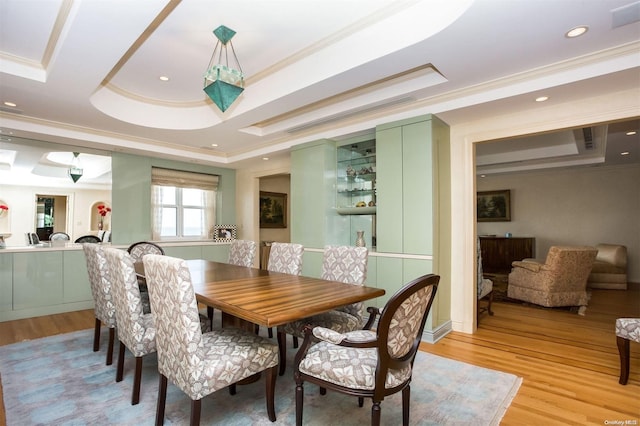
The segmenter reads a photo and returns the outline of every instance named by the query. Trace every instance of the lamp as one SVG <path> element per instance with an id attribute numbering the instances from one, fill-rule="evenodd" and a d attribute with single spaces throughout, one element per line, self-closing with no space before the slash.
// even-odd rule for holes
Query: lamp
<path id="1" fill-rule="evenodd" d="M 237 33 L 222 24 L 212 32 L 218 39 L 208 66 L 207 70 L 204 75 L 204 90 L 211 99 L 218 107 L 222 112 L 226 111 L 242 92 L 244 89 L 244 77 L 234 49 L 230 39 Z M 229 45 L 235 61 L 235 68 L 229 66 L 229 58 L 227 49 L 227 45 Z M 222 62 L 224 55 L 224 65 Z"/>
<path id="2" fill-rule="evenodd" d="M 80 164 L 79 157 L 78 159 L 79 153 L 77 152 L 73 152 L 73 158 L 70 166 L 68 170 L 68 175 L 70 176 L 74 183 L 75 183 L 81 178 L 83 174 L 83 170 Z"/>

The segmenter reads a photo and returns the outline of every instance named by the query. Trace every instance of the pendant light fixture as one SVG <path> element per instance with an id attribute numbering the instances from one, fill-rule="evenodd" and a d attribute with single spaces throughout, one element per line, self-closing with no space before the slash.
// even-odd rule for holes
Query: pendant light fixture
<path id="1" fill-rule="evenodd" d="M 224 113 L 244 90 L 244 76 L 231 41 L 236 32 L 223 25 L 221 25 L 212 32 L 219 39 L 215 47 L 207 70 L 204 75 L 204 91 L 218 107 Z M 232 59 L 236 62 L 231 65 L 229 63 L 228 45 L 231 49 Z"/>
<path id="2" fill-rule="evenodd" d="M 70 166 L 68 170 L 68 174 L 75 184 L 82 176 L 83 174 L 83 169 L 80 164 L 79 156 L 79 152 L 73 152 L 73 158 Z"/>

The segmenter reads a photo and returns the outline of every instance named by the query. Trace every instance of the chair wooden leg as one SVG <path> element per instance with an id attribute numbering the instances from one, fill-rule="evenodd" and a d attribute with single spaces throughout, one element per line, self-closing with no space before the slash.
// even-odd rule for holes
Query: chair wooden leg
<path id="1" fill-rule="evenodd" d="M 323 387 L 319 387 L 319 391 L 320 395 L 326 395 L 327 389 Z"/>
<path id="2" fill-rule="evenodd" d="M 359 407 L 363 407 L 364 403 L 364 398 L 362 397 L 358 397 L 358 403 Z"/>
<path id="3" fill-rule="evenodd" d="M 99 350 L 100 340 L 101 322 L 102 321 L 97 318 L 95 318 L 94 336 L 93 345 L 93 352 L 97 352 Z"/>
<path id="4" fill-rule="evenodd" d="M 620 374 L 619 383 L 625 386 L 628 382 L 629 375 L 630 351 L 630 341 L 619 336 L 617 336 L 617 345 L 619 353 L 620 361 Z"/>
<path id="5" fill-rule="evenodd" d="M 268 416 L 271 422 L 276 422 L 275 405 L 275 392 L 276 378 L 278 374 L 276 365 L 275 366 L 266 370 L 265 387 L 266 400 Z"/>
<path id="6" fill-rule="evenodd" d="M 113 327 L 109 328 L 109 337 L 107 353 L 106 358 L 106 365 L 112 365 L 113 357 L 113 353 L 115 337 L 115 329 L 116 328 Z"/>
<path id="7" fill-rule="evenodd" d="M 296 411 L 296 426 L 302 426 L 303 410 L 303 405 L 304 391 L 302 382 L 297 383 L 295 391 Z"/>
<path id="8" fill-rule="evenodd" d="M 233 396 L 234 395 L 236 395 L 237 388 L 235 383 L 232 384 L 228 386 L 229 394 Z"/>
<path id="9" fill-rule="evenodd" d="M 488 295 L 488 301 L 487 310 L 489 315 L 491 316 L 495 315 L 494 314 L 492 310 L 493 294 L 493 289 Z"/>
<path id="10" fill-rule="evenodd" d="M 125 353 L 125 345 L 120 340 L 119 345 L 119 349 L 117 365 L 116 378 L 116 382 L 118 382 L 122 381 L 123 377 L 123 369 Z"/>
<path id="11" fill-rule="evenodd" d="M 286 367 L 286 333 L 277 331 L 277 337 L 279 352 L 279 375 L 282 376 L 284 375 Z"/>
<path id="12" fill-rule="evenodd" d="M 214 308 L 207 306 L 207 317 L 209 318 L 210 322 L 211 329 L 213 330 L 213 328 Z"/>
<path id="13" fill-rule="evenodd" d="M 293 344 L 293 348 L 298 348 L 299 345 L 298 338 L 297 336 L 292 336 Z"/>
<path id="14" fill-rule="evenodd" d="M 156 414 L 156 418 L 155 422 L 156 426 L 160 426 L 163 425 L 166 400 L 167 380 L 166 376 L 159 374 L 159 382 L 157 403 Z"/>
<path id="15" fill-rule="evenodd" d="M 379 401 L 375 402 L 375 400 L 372 406 L 371 419 L 371 425 L 374 426 L 379 426 L 380 424 L 381 412 L 380 403 Z"/>
<path id="16" fill-rule="evenodd" d="M 132 396 L 132 400 L 131 404 L 136 406 L 139 402 L 140 394 L 141 381 L 142 365 L 143 358 L 141 356 L 137 357 L 136 356 L 135 372 L 133 385 Z"/>
<path id="17" fill-rule="evenodd" d="M 402 391 L 402 397 L 403 419 L 403 426 L 408 426 L 409 424 L 410 410 L 410 386 L 406 386 Z"/>
<path id="18" fill-rule="evenodd" d="M 200 424 L 201 404 L 201 400 L 192 400 L 191 403 L 191 410 L 190 425 L 193 426 L 197 426 Z"/>
<path id="19" fill-rule="evenodd" d="M 273 338 L 273 330 L 270 326 L 268 329 L 268 336 L 269 338 Z"/>

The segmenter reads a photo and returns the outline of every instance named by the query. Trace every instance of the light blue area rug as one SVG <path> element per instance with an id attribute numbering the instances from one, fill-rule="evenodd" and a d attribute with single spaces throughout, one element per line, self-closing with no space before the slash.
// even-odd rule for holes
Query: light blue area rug
<path id="1" fill-rule="evenodd" d="M 0 368 L 7 422 L 9 426 L 41 425 L 150 425 L 154 424 L 158 380 L 156 355 L 145 357 L 140 405 L 130 406 L 134 361 L 128 351 L 125 366 L 125 380 L 115 383 L 117 343 L 112 366 L 105 366 L 107 330 L 102 332 L 101 352 L 92 352 L 92 329 L 0 347 Z M 523 380 L 513 375 L 482 368 L 419 351 L 411 386 L 411 425 L 498 425 Z M 237 387 L 237 395 L 231 396 L 226 388 L 203 399 L 201 425 L 269 425 L 264 395 L 264 378 L 255 383 Z M 370 423 L 371 400 L 366 400 L 363 408 L 358 407 L 356 398 L 330 392 L 320 397 L 317 386 L 307 384 L 305 388 L 304 425 L 364 425 Z M 292 366 L 293 349 L 288 345 L 289 360 L 287 374 L 277 379 L 276 404 L 277 425 L 295 425 L 294 384 Z M 165 426 L 189 424 L 190 400 L 173 385 L 168 386 Z M 384 400 L 382 404 L 382 425 L 401 425 L 401 393 Z"/>

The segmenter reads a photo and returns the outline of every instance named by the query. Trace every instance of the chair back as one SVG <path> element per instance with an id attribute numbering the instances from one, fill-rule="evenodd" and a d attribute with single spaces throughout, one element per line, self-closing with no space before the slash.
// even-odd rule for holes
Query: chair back
<path id="1" fill-rule="evenodd" d="M 148 284 L 151 306 L 154 313 L 157 332 L 156 339 L 158 358 L 158 370 L 184 392 L 191 396 L 193 384 L 197 382 L 198 373 L 201 369 L 200 365 L 204 356 L 204 348 L 197 304 L 188 266 L 184 260 L 168 256 L 154 255 L 147 255 L 143 260 L 145 274 Z"/>
<path id="2" fill-rule="evenodd" d="M 376 377 L 375 392 L 381 392 L 380 396 L 384 395 L 385 385 L 388 369 L 399 370 L 412 367 L 422 336 L 423 330 L 435 296 L 440 278 L 438 275 L 429 274 L 417 278 L 407 284 L 392 296 L 386 304 L 383 310 L 377 326 L 378 346 L 378 364 Z"/>
<path id="3" fill-rule="evenodd" d="M 101 239 L 94 235 L 87 235 L 79 237 L 75 241 L 75 243 L 102 243 Z"/>
<path id="4" fill-rule="evenodd" d="M 90 285 L 94 303 L 94 307 L 95 317 L 99 319 L 105 326 L 112 328 L 116 326 L 115 304 L 113 300 L 111 277 L 106 258 L 103 251 L 103 246 L 96 244 L 83 244 L 83 250 L 85 255 Z"/>
<path id="5" fill-rule="evenodd" d="M 249 267 L 253 266 L 256 253 L 256 244 L 254 241 L 244 240 L 232 240 L 230 247 L 228 262 L 230 264 L 241 266 Z"/>
<path id="6" fill-rule="evenodd" d="M 549 272 L 553 277 L 550 281 L 552 287 L 558 287 L 563 289 L 563 291 L 580 290 L 585 289 L 587 281 L 597 254 L 597 250 L 593 247 L 585 246 L 552 246 L 549 250 L 543 269 Z"/>
<path id="7" fill-rule="evenodd" d="M 323 279 L 357 285 L 363 285 L 366 279 L 368 256 L 368 249 L 364 247 L 340 246 L 326 246 L 324 250 L 321 277 Z M 364 302 L 353 303 L 336 309 L 347 313 L 357 318 L 362 322 L 364 307 Z"/>
<path id="8" fill-rule="evenodd" d="M 70 241 L 70 236 L 64 232 L 54 232 L 49 236 L 49 240 L 52 241 Z"/>
<path id="9" fill-rule="evenodd" d="M 112 280 L 112 286 L 116 311 L 116 316 L 118 327 L 118 337 L 136 357 L 142 356 L 155 350 L 155 330 L 152 314 L 144 315 L 143 306 L 133 259 L 126 251 L 114 248 L 105 247 L 103 249 L 107 262 Z"/>
<path id="10" fill-rule="evenodd" d="M 151 254 L 155 254 L 164 255 L 164 250 L 158 245 L 151 242 L 142 241 L 131 244 L 128 248 L 127 251 L 133 259 L 134 263 L 137 262 L 141 262 L 144 255 Z"/>
<path id="11" fill-rule="evenodd" d="M 270 271 L 284 273 L 294 275 L 300 275 L 302 271 L 302 267 L 304 247 L 300 244 L 288 243 L 283 243 L 273 242 L 271 245 L 267 269 Z"/>

